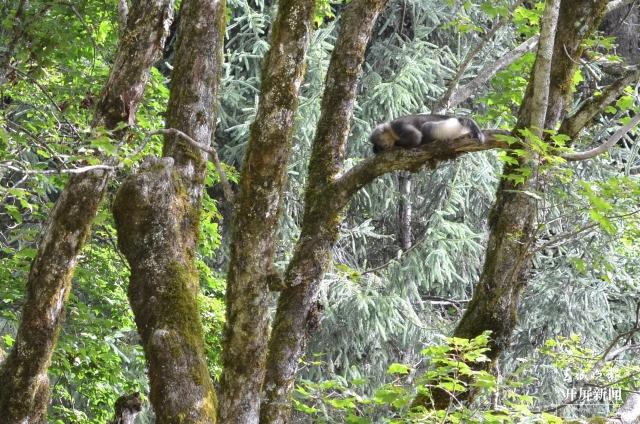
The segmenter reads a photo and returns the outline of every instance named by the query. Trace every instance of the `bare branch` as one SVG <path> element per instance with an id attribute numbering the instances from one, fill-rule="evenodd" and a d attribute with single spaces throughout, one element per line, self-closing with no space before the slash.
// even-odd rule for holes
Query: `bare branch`
<path id="1" fill-rule="evenodd" d="M 531 108 L 527 111 L 525 107 L 521 113 L 518 124 L 522 124 L 531 128 L 534 134 L 541 138 L 544 129 L 546 117 L 548 112 L 551 80 L 552 61 L 560 4 L 560 0 L 547 0 L 541 26 L 541 31 L 536 60 L 532 74 L 533 82 L 531 96 Z M 524 118 L 524 123 L 522 113 L 524 109 L 529 113 Z"/>
<path id="2" fill-rule="evenodd" d="M 607 4 L 605 13 L 609 13 L 617 9 L 633 3 L 636 1 L 634 0 L 613 0 Z"/>
<path id="3" fill-rule="evenodd" d="M 512 50 L 504 55 L 493 63 L 486 66 L 481 70 L 475 78 L 468 83 L 460 87 L 452 93 L 446 108 L 453 108 L 469 98 L 484 84 L 494 76 L 498 72 L 516 61 L 526 53 L 532 50 L 537 46 L 539 36 L 535 36 L 528 39 Z"/>
<path id="4" fill-rule="evenodd" d="M 149 133 L 148 136 L 159 135 L 170 135 L 177 136 L 188 142 L 191 145 L 209 154 L 210 159 L 213 163 L 219 175 L 225 197 L 228 202 L 233 203 L 235 198 L 235 196 L 222 165 L 216 150 L 212 147 L 203 146 L 185 133 L 179 130 L 172 128 L 164 129 L 155 130 Z"/>
<path id="5" fill-rule="evenodd" d="M 101 165 L 94 165 L 68 169 L 41 170 L 25 169 L 6 164 L 0 164 L 0 168 L 1 167 L 25 174 L 30 175 L 40 175 L 63 174 L 80 174 L 91 171 L 96 170 L 106 170 L 111 171 L 115 169 L 114 166 L 99 164 Z"/>
<path id="6" fill-rule="evenodd" d="M 597 156 L 605 152 L 614 145 L 626 134 L 637 125 L 640 123 L 640 112 L 628 123 L 615 132 L 609 139 L 599 146 L 588 151 L 563 154 L 561 157 L 568 161 L 579 161 L 589 159 Z"/>
<path id="7" fill-rule="evenodd" d="M 500 28 L 504 27 L 511 19 L 514 10 L 522 4 L 524 0 L 517 0 L 509 9 L 509 13 L 504 16 L 489 30 L 475 47 L 470 50 L 463 61 L 460 65 L 456 73 L 449 83 L 447 91 L 443 97 L 438 101 L 434 107 L 434 110 L 441 111 L 447 108 L 450 99 L 471 62 L 493 37 Z"/>

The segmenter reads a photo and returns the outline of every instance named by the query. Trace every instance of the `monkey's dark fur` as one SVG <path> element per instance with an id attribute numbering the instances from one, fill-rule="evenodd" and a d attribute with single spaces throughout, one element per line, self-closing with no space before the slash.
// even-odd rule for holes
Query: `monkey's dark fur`
<path id="1" fill-rule="evenodd" d="M 435 141 L 451 140 L 469 134 L 481 143 L 486 142 L 482 131 L 473 119 L 468 118 L 433 114 L 417 114 L 401 117 L 389 122 L 382 123 L 375 128 L 370 136 L 369 140 L 373 145 L 374 154 L 394 147 L 411 148 Z"/>

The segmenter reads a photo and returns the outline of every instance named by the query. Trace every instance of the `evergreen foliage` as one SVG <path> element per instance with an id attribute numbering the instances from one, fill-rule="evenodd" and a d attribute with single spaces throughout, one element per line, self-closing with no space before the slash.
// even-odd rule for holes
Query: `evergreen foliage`
<path id="1" fill-rule="evenodd" d="M 308 389 L 330 379 L 359 384 L 358 396 L 370 396 L 393 379 L 387 371 L 396 362 L 424 371 L 421 349 L 440 343 L 460 317 L 479 277 L 487 236 L 487 221 L 502 167 L 496 152 L 475 153 L 412 176 L 413 248 L 403 253 L 397 244 L 399 194 L 397 176 L 389 174 L 363 189 L 349 205 L 331 270 L 326 275 L 318 301 L 325 307 L 320 327 L 310 341 L 301 387 Z M 118 36 L 114 4 L 84 0 L 71 3 L 27 2 L 23 42 L 16 44 L 7 84 L 0 85 L 0 346 L 5 351 L 12 345 L 30 263 L 47 215 L 69 176 L 63 172 L 98 153 L 123 158 L 119 177 L 136 168 L 142 156 L 160 151 L 157 137 L 137 151 L 148 129 L 162 128 L 170 78 L 154 69 L 130 144 L 115 145 L 107 135 L 87 132 L 95 102 L 108 71 Z M 590 367 L 617 336 L 638 327 L 638 301 L 640 264 L 638 211 L 640 152 L 636 129 L 606 156 L 570 165 L 547 178 L 543 206 L 538 212 L 541 224 L 532 280 L 525 294 L 512 349 L 500 364 L 501 375 L 522 377 L 528 384 L 518 392 L 538 399 L 531 409 L 539 410 L 562 403 L 567 389 L 585 381 L 563 371 L 546 340 L 555 339 L 590 358 L 579 366 Z M 76 272 L 64 326 L 50 371 L 53 389 L 50 422 L 71 423 L 105 422 L 111 416 L 113 403 L 122 392 L 147 391 L 144 362 L 126 295 L 127 270 L 116 248 L 108 200 L 103 208 Z M 380 19 L 368 50 L 348 150 L 348 168 L 372 154 L 366 138 L 377 123 L 403 115 L 431 111 L 460 64 L 492 23 L 496 12 L 484 2 L 394 0 Z M 260 91 L 260 63 L 269 46 L 267 40 L 275 9 L 271 1 L 229 0 L 222 94 L 216 140 L 224 163 L 240 168 Z M 341 3 L 323 2 L 312 39 L 295 134 L 278 249 L 278 266 L 285 264 L 299 235 L 308 160 L 319 114 L 324 78 L 340 21 Z M 204 202 L 198 263 L 204 295 L 200 300 L 212 375 L 219 374 L 223 309 L 225 243 L 218 227 L 220 216 L 211 188 Z M 487 89 L 455 111 L 473 117 L 484 127 L 511 126 L 533 58 L 527 54 L 493 79 Z M 513 18 L 516 24 L 501 28 L 464 74 L 461 85 L 529 35 L 536 18 L 519 11 Z M 590 146 L 618 127 L 627 110 L 639 111 L 637 85 L 574 147 Z M 575 79 L 577 89 L 593 96 L 599 69 L 597 62 Z M 614 374 L 621 378 L 631 375 L 638 363 L 628 352 Z M 12 47 L 6 18 L 0 32 L 0 46 Z M 343 419 L 345 407 L 324 416 L 328 423 Z M 3 16 L 12 17 L 17 11 L 9 2 L 0 6 Z M 146 410 L 137 422 L 152 422 L 152 413 Z M 563 410 L 563 414 L 583 414 L 585 409 Z M 637 344 L 638 335 L 629 335 L 628 342 Z M 378 409 L 369 416 L 373 420 L 382 416 Z M 594 408 L 593 412 L 605 414 L 611 411 Z M 382 410 L 394 410 L 389 401 Z"/>

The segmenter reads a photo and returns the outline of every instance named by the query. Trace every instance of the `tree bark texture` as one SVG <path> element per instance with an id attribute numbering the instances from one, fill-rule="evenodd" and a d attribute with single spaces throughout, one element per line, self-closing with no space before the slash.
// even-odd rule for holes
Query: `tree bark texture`
<path id="1" fill-rule="evenodd" d="M 28 0 L 20 0 L 17 2 L 4 2 L 0 7 L 0 11 L 3 15 L 11 18 L 12 25 L 5 29 L 5 34 L 0 38 L 0 42 L 4 45 L 0 54 L 0 86 L 6 83 L 12 71 L 11 67 L 17 45 L 21 42 L 23 36 L 27 25 L 25 21 L 25 11 L 28 7 Z"/>
<path id="2" fill-rule="evenodd" d="M 21 320 L 14 346 L 0 372 L 0 417 L 10 423 L 26 422 L 37 423 L 44 422 L 49 399 L 47 371 L 58 333 L 65 302 L 69 293 L 72 274 L 76 264 L 78 254 L 88 236 L 110 175 L 103 170 L 94 170 L 72 176 L 53 209 L 28 277 L 26 297 Z M 171 0 L 150 0 L 136 2 L 132 8 L 125 37 L 120 42 L 114 64 L 94 117 L 94 125 L 104 125 L 112 130 L 118 123 L 130 120 L 142 97 L 151 66 L 159 57 L 172 15 L 173 7 Z"/>
<path id="3" fill-rule="evenodd" d="M 261 410 L 260 423 L 287 423 L 290 412 L 290 397 L 294 384 L 299 360 L 304 352 L 307 336 L 307 328 L 317 326 L 319 310 L 315 307 L 319 284 L 330 262 L 332 249 L 339 235 L 340 215 L 349 197 L 337 196 L 334 183 L 342 167 L 359 78 L 366 48 L 374 23 L 387 0 L 353 0 L 343 14 L 340 23 L 341 28 L 327 73 L 321 111 L 309 166 L 308 186 L 305 195 L 305 209 L 301 234 L 292 259 L 288 266 L 285 276 L 286 287 L 279 297 L 277 312 L 270 342 L 265 385 L 266 398 Z"/>
<path id="4" fill-rule="evenodd" d="M 413 240 L 412 233 L 412 204 L 411 200 L 412 182 L 411 174 L 407 172 L 399 172 L 398 176 L 399 198 L 397 218 L 397 232 L 399 247 L 405 252 L 411 248 Z"/>
<path id="5" fill-rule="evenodd" d="M 201 203 L 207 160 L 205 152 L 170 133 L 165 138 L 162 160 L 149 159 L 138 173 L 125 181 L 116 195 L 114 210 L 119 245 L 131 267 L 129 297 L 147 360 L 150 384 L 150 399 L 154 407 L 157 423 L 214 423 L 216 419 L 216 398 L 206 362 L 202 329 L 196 299 L 199 286 L 199 276 L 194 262 L 198 240 Z M 210 146 L 215 124 L 216 106 L 223 60 L 222 53 L 225 24 L 225 0 L 184 0 L 181 7 L 178 44 L 167 113 L 167 126 L 182 131 L 204 147 Z"/>
<path id="6" fill-rule="evenodd" d="M 134 424 L 136 416 L 139 414 L 142 408 L 142 400 L 139 393 L 137 392 L 129 395 L 124 395 L 118 398 L 115 404 L 115 414 L 113 419 L 109 424 Z"/>
<path id="7" fill-rule="evenodd" d="M 456 337 L 473 338 L 487 330 L 492 330 L 492 341 L 489 356 L 495 359 L 509 346 L 510 338 L 516 324 L 516 315 L 521 293 L 529 278 L 530 261 L 535 237 L 536 214 L 537 206 L 535 197 L 530 194 L 538 190 L 537 175 L 534 171 L 530 177 L 520 185 L 503 178 L 497 192 L 497 197 L 490 216 L 490 233 L 484 267 L 472 299 L 454 333 Z M 548 99 L 544 104 L 535 104 L 539 99 L 534 91 L 535 75 L 530 82 L 521 109 L 516 129 L 535 126 L 544 121 L 544 128 L 553 128 L 564 111 L 571 103 L 571 79 L 583 50 L 580 42 L 592 33 L 604 13 L 606 0 L 584 2 L 576 0 L 562 0 L 560 7 L 551 66 Z M 504 175 L 512 174 L 518 167 L 505 166 Z M 541 114 L 541 108 L 546 109 L 546 113 Z"/>
<path id="8" fill-rule="evenodd" d="M 273 264 L 288 159 L 290 155 L 294 123 L 298 105 L 298 95 L 304 72 L 315 2 L 311 0 L 281 0 L 278 4 L 278 12 L 272 28 L 271 47 L 265 59 L 262 75 L 261 97 L 255 121 L 252 125 L 248 146 L 241 174 L 240 189 L 232 231 L 230 263 L 227 280 L 227 308 L 221 384 L 219 418 L 222 423 L 256 424 L 259 418 L 260 394 L 263 382 L 269 320 L 268 302 L 269 296 L 269 282 L 274 275 Z"/>

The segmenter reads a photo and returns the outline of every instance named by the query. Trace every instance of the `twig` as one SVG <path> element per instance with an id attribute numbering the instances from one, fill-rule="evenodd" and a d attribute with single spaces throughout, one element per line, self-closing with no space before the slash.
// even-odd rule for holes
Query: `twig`
<path id="1" fill-rule="evenodd" d="M 167 129 L 161 129 L 150 132 L 147 136 L 158 135 L 172 135 L 180 137 L 186 141 L 191 145 L 209 154 L 212 161 L 219 175 L 225 197 L 228 202 L 233 203 L 235 197 L 228 179 L 217 154 L 216 150 L 210 147 L 201 145 L 196 141 L 185 133 L 179 130 L 172 128 Z"/>

